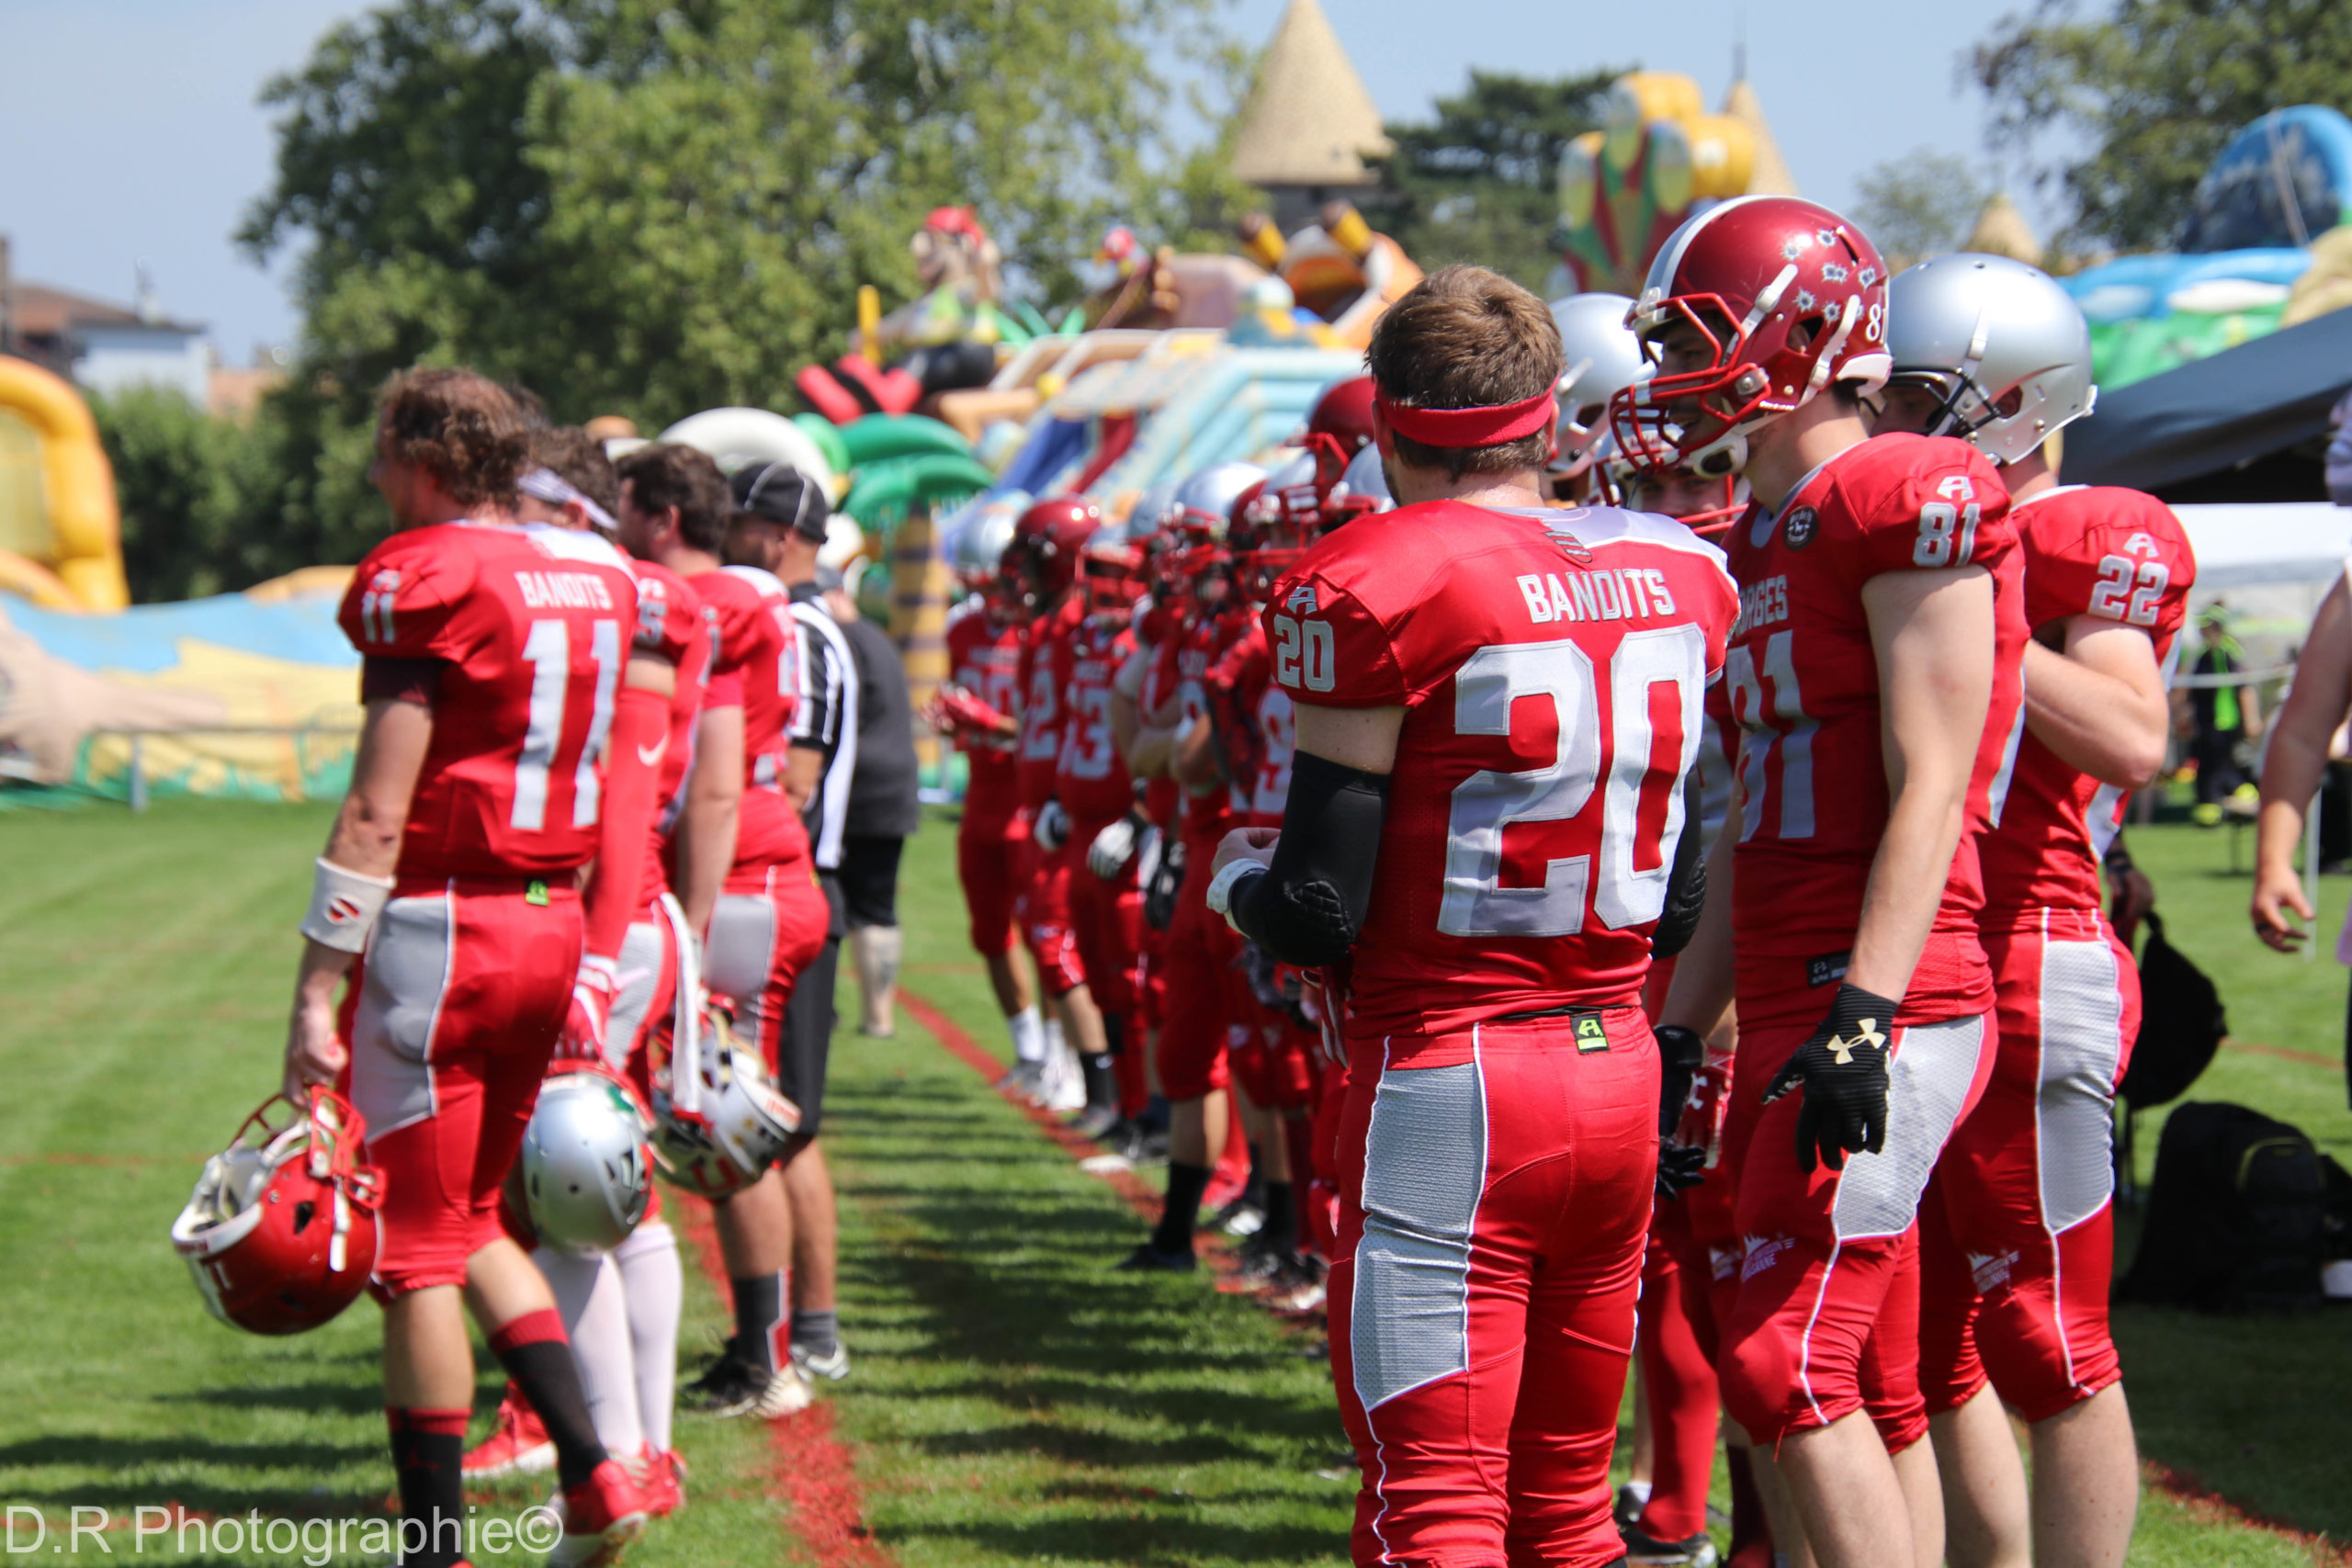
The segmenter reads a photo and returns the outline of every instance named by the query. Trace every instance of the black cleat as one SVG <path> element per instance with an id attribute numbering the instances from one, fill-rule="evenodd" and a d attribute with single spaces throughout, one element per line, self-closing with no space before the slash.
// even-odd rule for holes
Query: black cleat
<path id="1" fill-rule="evenodd" d="M 750 1365 L 735 1356 L 730 1346 L 695 1379 L 677 1391 L 676 1400 L 681 1408 L 706 1414 L 731 1412 L 754 1397 L 758 1384 L 763 1382 Z"/>
<path id="2" fill-rule="evenodd" d="M 1713 1568 L 1719 1562 L 1719 1552 L 1711 1536 L 1702 1531 L 1685 1540 L 1669 1542 L 1655 1540 L 1633 1526 L 1620 1526 L 1620 1533 L 1627 1552 L 1623 1560 L 1629 1566 L 1641 1564 L 1645 1568 Z"/>
<path id="3" fill-rule="evenodd" d="M 1125 1259 L 1114 1265 L 1114 1271 L 1182 1273 L 1193 1271 L 1197 1267 L 1197 1259 L 1190 1249 L 1174 1252 L 1161 1251 L 1149 1240 L 1137 1246 Z"/>

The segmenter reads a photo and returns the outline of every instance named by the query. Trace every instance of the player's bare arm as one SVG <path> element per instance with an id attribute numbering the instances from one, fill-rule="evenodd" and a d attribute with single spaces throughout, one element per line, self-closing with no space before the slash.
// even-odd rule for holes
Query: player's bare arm
<path id="1" fill-rule="evenodd" d="M 821 782 L 827 758 L 825 750 L 820 746 L 811 746 L 795 742 L 789 751 L 784 791 L 796 811 L 805 811 Z"/>
<path id="2" fill-rule="evenodd" d="M 2134 791 L 2151 784 L 2163 768 L 2169 728 L 2168 701 L 2154 643 L 2143 629 L 2088 615 L 2074 616 L 2054 629 L 2060 646 L 2031 640 L 2025 649 L 2026 722 L 2032 734 L 2064 761 L 2102 783 Z"/>
<path id="3" fill-rule="evenodd" d="M 2319 608 L 2285 700 L 2273 723 L 2261 780 L 2255 890 L 2250 909 L 2255 932 L 2265 943 L 2282 953 L 2295 951 L 2309 933 L 2299 924 L 2315 917 L 2293 862 L 2304 831 L 2304 816 L 2326 767 L 2331 737 L 2352 706 L 2352 610 L 2345 581 L 2340 577 Z"/>
<path id="4" fill-rule="evenodd" d="M 1707 894 L 1694 933 L 1679 956 L 1667 998 L 1659 1014 L 1660 1025 L 1683 1027 L 1702 1037 L 1711 1036 L 1729 1014 L 1735 993 L 1735 954 L 1732 926 L 1733 881 L 1736 856 L 1736 833 L 1726 829 L 1711 847 L 1706 864 Z M 1740 820 L 1740 807 L 1736 801 L 1728 820 Z"/>
<path id="5" fill-rule="evenodd" d="M 322 894 L 337 871 L 358 884 L 361 897 L 372 891 L 375 908 L 389 892 L 416 782 L 431 741 L 434 717 L 428 705 L 405 700 L 379 699 L 368 703 L 350 785 L 322 854 L 320 874 Z M 348 1058 L 335 1024 L 336 990 L 356 956 L 357 949 L 328 945 L 307 934 L 313 923 L 306 919 L 304 950 L 300 963 L 286 1053 L 285 1089 L 289 1098 L 300 1100 L 307 1085 L 332 1083 Z"/>
<path id="6" fill-rule="evenodd" d="M 705 932 L 735 854 L 744 771 L 744 711 L 739 705 L 707 709 L 695 722 L 695 758 L 678 829 L 678 894 L 689 931 Z"/>
<path id="7" fill-rule="evenodd" d="M 1884 573 L 1863 585 L 1862 598 L 1872 637 L 1883 694 L 1882 741 L 1891 802 L 1886 830 L 1870 874 L 1847 981 L 1864 991 L 1898 999 L 1905 993 L 1933 921 L 1962 833 L 1967 786 L 1989 705 L 1996 638 L 1993 581 L 1982 567 L 1950 570 Z"/>

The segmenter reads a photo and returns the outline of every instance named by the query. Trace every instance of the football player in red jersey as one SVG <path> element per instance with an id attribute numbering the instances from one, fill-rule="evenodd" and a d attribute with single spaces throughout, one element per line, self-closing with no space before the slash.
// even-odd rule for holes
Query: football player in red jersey
<path id="1" fill-rule="evenodd" d="M 1998 988 L 1999 1045 L 1985 1097 L 1955 1134 L 1936 1177 L 1945 1226 L 1927 1223 L 1922 1375 L 1947 1498 L 1955 1563 L 2113 1568 L 2124 1560 L 2138 1495 L 2136 1454 L 2107 1311 L 2114 1245 L 2111 1201 L 2113 1098 L 2138 1029 L 2137 970 L 2102 912 L 2098 864 L 2119 827 L 2126 792 L 2148 785 L 2163 766 L 2169 729 L 2166 677 L 2196 568 L 2190 545 L 2168 506 L 2135 490 L 2060 485 L 2042 447 L 2052 434 L 2089 411 L 2095 396 L 2088 328 L 2072 298 L 2042 272 L 2006 257 L 1964 254 L 1935 258 L 1896 276 L 1890 291 L 1892 373 L 1876 429 L 1960 435 L 2001 467 L 2026 567 L 2026 723 L 1992 830 L 1979 842 L 1986 897 L 1982 935 Z M 2003 1404 L 2026 1420 L 2035 1457 L 2030 1532 L 2021 1471 Z"/>
<path id="2" fill-rule="evenodd" d="M 1436 271 L 1383 315 L 1369 348 L 1395 512 L 1350 524 L 1314 546 L 1274 590 L 1264 615 L 1276 682 L 1296 705 L 1292 780 L 1281 829 L 1238 830 L 1218 850 L 1207 900 L 1284 963 L 1343 968 L 1351 1085 L 1340 1145 L 1343 1219 L 1330 1291 L 1334 1378 L 1363 1472 L 1353 1545 L 1356 1562 L 1603 1564 L 1622 1561 L 1607 1480 L 1657 1159 L 1661 1071 L 1639 997 L 1683 827 L 1684 778 L 1696 760 L 1702 688 L 1720 670 L 1736 601 L 1718 552 L 1677 526 L 1631 513 L 1546 508 L 1539 487 L 1556 418 L 1558 332 L 1542 300 L 1483 268 Z"/>
<path id="3" fill-rule="evenodd" d="M 1087 1103 L 1072 1125 L 1090 1137 L 1104 1136 L 1119 1124 L 1118 1090 L 1102 1010 L 1096 1006 L 1072 921 L 1069 860 L 1060 853 L 1069 836 L 1069 813 L 1055 797 L 1069 709 L 1073 640 L 1086 615 L 1086 602 L 1077 584 L 1083 547 L 1103 525 L 1100 510 L 1083 496 L 1042 497 L 1023 513 L 1005 555 L 1007 582 L 1030 616 L 1018 669 L 1022 695 L 1016 776 L 1030 825 L 1030 854 L 1019 911 L 1046 989 L 1084 1073 Z"/>
<path id="4" fill-rule="evenodd" d="M 650 1087 L 646 1045 L 655 1018 L 671 1010 L 676 982 L 676 931 L 658 856 L 660 803 L 681 787 L 690 750 L 685 731 L 699 704 L 709 645 L 697 603 L 683 581 L 650 562 L 632 562 L 639 609 L 631 637 L 630 660 L 649 660 L 673 671 L 672 695 L 645 713 L 635 687 L 624 685 L 607 743 L 607 777 L 595 872 L 583 896 L 585 955 L 549 1076 L 592 1062 L 629 1081 L 642 1099 Z M 531 1254 L 554 1292 L 598 1437 L 635 1472 L 656 1517 L 683 1506 L 683 1465 L 671 1447 L 672 1406 L 683 1282 L 676 1246 L 656 1190 L 641 1223 L 610 1253 L 575 1254 L 540 1243 Z M 529 468 L 518 481 L 518 518 L 610 536 L 617 527 L 618 482 L 600 444 L 576 426 L 534 432 Z M 520 1391 L 510 1382 L 492 1434 L 464 1457 L 468 1481 L 553 1468 L 555 1450 Z M 525 1212 L 510 1177 L 509 1210 Z"/>
<path id="5" fill-rule="evenodd" d="M 1123 1270 L 1189 1271 L 1195 1267 L 1194 1228 L 1214 1172 L 1230 1166 L 1238 1171 L 1243 1150 L 1228 1149 L 1230 1068 L 1227 1057 L 1228 1026 L 1247 1004 L 1234 964 L 1238 945 L 1205 907 L 1206 863 L 1231 821 L 1231 790 L 1217 766 L 1208 717 L 1206 677 L 1216 660 L 1245 629 L 1227 546 L 1232 504 L 1265 474 L 1253 464 L 1216 464 L 1184 479 L 1170 504 L 1167 531 L 1175 540 L 1166 569 L 1170 581 L 1182 582 L 1193 600 L 1189 620 L 1166 641 L 1157 686 L 1175 685 L 1163 707 L 1145 716 L 1170 736 L 1165 765 L 1182 791 L 1182 828 L 1176 851 L 1181 875 L 1168 932 L 1167 1005 L 1154 1050 L 1159 1082 L 1170 1105 L 1168 1187 L 1163 1212 L 1152 1234 L 1116 1266 Z"/>
<path id="6" fill-rule="evenodd" d="M 1870 441 L 1860 400 L 1885 378 L 1885 267 L 1867 240 L 1830 210 L 1794 198 L 1761 196 L 1725 202 L 1678 229 L 1654 263 L 1634 320 L 1658 368 L 1611 405 L 1621 453 L 1645 471 L 1745 472 L 1753 499 L 1724 537 L 1742 598 L 1726 673 L 1742 734 L 1738 823 L 1713 857 L 1711 913 L 1678 967 L 1662 1021 L 1709 1034 L 1737 990 L 1739 1040 L 1724 1156 L 1734 1166 L 1745 1258 L 1721 1369 L 1725 1405 L 1759 1447 L 1776 1447 L 1811 1546 L 1826 1568 L 1940 1560 L 1943 1514 L 1917 1378 L 1918 1196 L 1951 1129 L 1975 1102 L 1992 1062 L 1992 976 L 1975 931 L 1983 899 L 1975 841 L 2018 718 L 2024 624 L 2007 497 L 1993 467 L 1962 441 L 1896 434 Z"/>
<path id="7" fill-rule="evenodd" d="M 956 844 L 959 879 L 967 906 L 970 942 L 985 964 L 1014 1045 L 1015 1066 L 1001 1087 L 1043 1101 L 1048 1067 L 1047 1043 L 1029 975 L 1016 960 L 1019 932 L 1014 912 L 1029 825 L 1021 811 L 1015 757 L 1020 739 L 1020 655 L 1025 626 L 1000 576 L 1013 519 L 998 511 L 972 520 L 956 542 L 956 573 L 968 598 L 952 613 L 944 635 L 950 674 L 922 716 L 965 754 L 969 773 Z"/>
<path id="8" fill-rule="evenodd" d="M 385 1305 L 385 1399 L 401 1506 L 403 1561 L 442 1568 L 462 1556 L 461 1453 L 473 1380 L 465 1303 L 556 1443 L 567 1521 L 555 1562 L 605 1562 L 645 1526 L 643 1494 L 598 1439 L 546 1280 L 499 1225 L 497 1201 L 571 1000 L 582 948 L 577 872 L 595 852 L 605 777 L 596 759 L 615 713 L 638 596 L 625 559 L 594 536 L 513 521 L 514 487 L 527 451 L 526 421 L 511 394 L 470 371 L 428 368 L 395 378 L 382 398 L 371 474 L 400 529 L 358 567 L 338 617 L 360 655 L 367 716 L 352 783 L 319 863 L 286 1048 L 286 1089 L 292 1098 L 345 1076 L 385 1179 L 374 1288 Z M 632 666 L 626 682 L 667 698 L 667 671 Z M 353 978 L 345 1032 L 334 994 L 346 975 Z"/>
<path id="9" fill-rule="evenodd" d="M 665 445 L 642 448 L 622 459 L 621 537 L 631 553 L 667 566 L 689 585 L 711 618 L 716 647 L 695 732 L 695 767 L 673 851 L 684 919 L 707 942 L 702 976 L 713 994 L 730 1002 L 742 1032 L 781 1083 L 783 1017 L 797 977 L 822 947 L 831 912 L 814 882 L 808 832 L 783 790 L 797 688 L 797 638 L 781 587 L 758 570 L 718 564 L 735 500 L 711 458 L 687 446 Z M 788 1272 L 795 1238 L 781 1173 L 772 1168 L 749 1188 L 714 1204 L 737 1325 L 724 1353 L 687 1392 L 690 1402 L 717 1415 L 772 1417 L 806 1407 L 810 1391 L 789 1360 Z"/>
<path id="10" fill-rule="evenodd" d="M 1126 543 L 1125 525 L 1105 524 L 1080 552 L 1079 588 L 1085 613 L 1068 639 L 1065 719 L 1054 787 L 1053 807 L 1068 818 L 1057 855 L 1069 893 L 1070 918 L 1090 996 L 1099 1010 L 1115 1076 L 1118 1121 L 1104 1139 L 1114 1151 L 1136 1162 L 1159 1152 L 1167 1130 L 1153 1111 L 1140 1022 L 1143 896 L 1137 862 L 1130 855 L 1102 876 L 1092 867 L 1095 840 L 1134 810 L 1136 795 L 1113 728 L 1114 682 L 1136 649 L 1132 611 L 1144 588 L 1142 551 Z"/>

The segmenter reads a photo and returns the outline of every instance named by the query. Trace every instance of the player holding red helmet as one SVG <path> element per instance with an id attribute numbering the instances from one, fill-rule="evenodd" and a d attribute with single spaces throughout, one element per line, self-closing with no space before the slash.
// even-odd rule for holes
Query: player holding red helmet
<path id="1" fill-rule="evenodd" d="M 1638 998 L 1683 825 L 1683 780 L 1696 755 L 1701 693 L 1721 662 L 1736 601 L 1716 551 L 1679 529 L 1631 513 L 1547 509 L 1538 490 L 1556 414 L 1558 332 L 1540 299 L 1482 268 L 1434 272 L 1382 316 L 1370 347 L 1395 512 L 1352 524 L 1316 545 L 1275 588 L 1264 616 L 1276 681 L 1295 704 L 1295 752 L 1281 832 L 1238 831 L 1220 847 L 1208 900 L 1278 959 L 1344 969 L 1351 1086 L 1340 1146 L 1343 1219 L 1331 1284 L 1333 1371 L 1363 1475 L 1353 1545 L 1356 1562 L 1621 1562 L 1606 1483 L 1657 1161 L 1660 1070 Z"/>
<path id="2" fill-rule="evenodd" d="M 1904 436 L 1868 441 L 1860 400 L 1885 378 L 1886 272 L 1870 243 L 1831 211 L 1792 197 L 1727 201 L 1679 229 L 1654 263 L 1634 321 L 1658 369 L 1614 400 L 1611 423 L 1624 456 L 1643 469 L 1746 474 L 1754 499 L 1726 539 L 1743 600 L 1726 671 L 1743 735 L 1739 827 L 1710 866 L 1712 884 L 1733 884 L 1728 920 L 1713 911 L 1678 971 L 1663 1021 L 1708 1033 L 1737 990 L 1741 1033 L 1725 1143 L 1747 1250 L 1723 1368 L 1725 1404 L 1758 1445 L 1777 1445 L 1810 1543 L 1826 1568 L 1939 1559 L 1941 1512 L 1917 1385 L 1917 1206 L 1930 1168 L 1991 1068 L 1992 979 L 1975 930 L 1983 900 L 1975 842 L 2017 716 L 2023 623 L 2007 500 L 1995 470 L 1963 443 Z"/>
<path id="3" fill-rule="evenodd" d="M 1955 1535 L 2004 1547 L 2014 1560 L 2079 1568 L 2111 1568 L 2124 1560 L 2137 1497 L 2136 1455 L 2107 1311 L 2113 1253 L 2110 1136 L 2114 1096 L 2138 1029 L 2138 975 L 2102 912 L 2098 863 L 2120 825 L 2124 792 L 2146 786 L 2161 768 L 2170 728 L 2165 676 L 2196 571 L 2192 548 L 2169 507 L 2134 490 L 2059 485 L 2042 444 L 2093 404 L 2089 331 L 2075 302 L 2047 275 L 2005 257 L 1962 254 L 1937 258 L 1901 274 L 1891 286 L 1893 372 L 1876 429 L 1959 434 L 2002 467 L 2026 563 L 2026 722 L 1995 830 L 1980 845 L 1987 897 L 1983 936 L 1998 987 L 1999 1054 L 1984 1100 L 1956 1133 L 1937 1174 L 1944 1227 L 1922 1216 L 1927 1268 L 1922 1373 Z M 2027 1421 L 2035 1458 L 2030 1538 L 2017 1451 L 2002 1404 Z M 1996 1514 L 1977 1506 L 1988 1495 L 2009 1500 Z"/>
<path id="4" fill-rule="evenodd" d="M 499 1226 L 496 1203 L 571 999 L 582 946 L 577 870 L 595 853 L 605 774 L 595 761 L 615 711 L 638 594 L 625 559 L 591 536 L 511 522 L 527 432 L 516 400 L 498 385 L 463 370 L 424 369 L 397 377 L 383 394 L 371 475 L 400 526 L 356 570 L 339 618 L 361 656 L 367 715 L 352 785 L 320 861 L 285 1055 L 289 1096 L 345 1074 L 385 1180 L 375 1287 L 385 1301 L 385 1399 L 401 1502 L 404 1562 L 447 1568 L 464 1532 L 459 1465 L 473 1379 L 460 1291 L 557 1444 L 567 1523 L 555 1562 L 605 1561 L 644 1528 L 643 1495 L 597 1438 L 546 1280 Z M 353 974 L 347 1052 L 334 990 Z M 628 682 L 668 697 L 649 671 L 630 670 Z"/>

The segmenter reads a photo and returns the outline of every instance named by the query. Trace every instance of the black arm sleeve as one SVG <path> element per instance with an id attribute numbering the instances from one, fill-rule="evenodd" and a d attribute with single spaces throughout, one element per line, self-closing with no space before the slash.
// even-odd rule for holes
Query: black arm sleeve
<path id="1" fill-rule="evenodd" d="M 1281 836 L 1270 871 L 1240 879 L 1229 902 L 1236 924 L 1245 935 L 1283 963 L 1307 968 L 1333 964 L 1346 958 L 1368 914 L 1389 780 L 1302 751 L 1295 754 Z"/>
<path id="2" fill-rule="evenodd" d="M 1702 841 L 1700 783 L 1696 770 L 1686 779 L 1684 820 L 1669 877 L 1664 907 L 1653 934 L 1652 957 L 1664 958 L 1678 954 L 1691 939 L 1699 922 L 1706 893 L 1706 847 Z"/>

